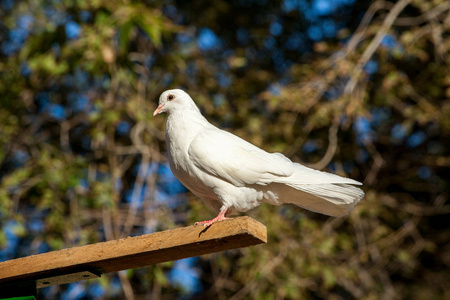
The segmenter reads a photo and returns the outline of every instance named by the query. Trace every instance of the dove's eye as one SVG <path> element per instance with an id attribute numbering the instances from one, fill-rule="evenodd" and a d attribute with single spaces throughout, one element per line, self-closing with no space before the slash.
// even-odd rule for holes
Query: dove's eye
<path id="1" fill-rule="evenodd" d="M 173 95 L 168 95 L 167 99 L 170 101 L 174 99 L 176 97 Z"/>

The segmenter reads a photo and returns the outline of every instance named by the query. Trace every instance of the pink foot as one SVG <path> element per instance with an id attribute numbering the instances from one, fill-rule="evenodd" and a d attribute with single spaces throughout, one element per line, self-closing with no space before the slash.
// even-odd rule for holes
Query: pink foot
<path id="1" fill-rule="evenodd" d="M 221 210 L 218 215 L 214 218 L 210 220 L 198 222 L 197 222 L 193 225 L 199 225 L 203 224 L 205 226 L 203 227 L 208 227 L 214 223 L 218 221 L 226 220 L 227 219 L 231 219 L 226 217 L 225 218 L 226 208 L 225 210 Z"/>

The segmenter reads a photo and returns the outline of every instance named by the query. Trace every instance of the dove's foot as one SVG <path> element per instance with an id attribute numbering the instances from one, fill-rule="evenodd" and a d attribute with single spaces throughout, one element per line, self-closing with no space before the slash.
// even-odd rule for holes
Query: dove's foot
<path id="1" fill-rule="evenodd" d="M 221 221 L 226 219 L 230 219 L 232 218 L 228 218 L 223 216 L 221 217 L 216 217 L 213 219 L 205 221 L 197 222 L 196 221 L 195 225 L 199 225 L 203 224 L 205 226 L 203 227 L 208 227 L 214 223 L 218 221 Z"/>
<path id="2" fill-rule="evenodd" d="M 193 225 L 199 225 L 203 224 L 205 226 L 203 227 L 208 227 L 212 225 L 214 223 L 218 221 L 227 220 L 225 219 L 230 219 L 232 218 L 225 217 L 226 210 L 221 210 L 218 215 L 214 218 L 210 220 L 198 222 L 197 222 Z"/>

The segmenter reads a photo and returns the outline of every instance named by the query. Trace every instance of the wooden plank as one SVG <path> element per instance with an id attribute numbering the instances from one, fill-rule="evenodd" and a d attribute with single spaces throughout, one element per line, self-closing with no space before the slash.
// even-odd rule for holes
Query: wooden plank
<path id="1" fill-rule="evenodd" d="M 122 270 L 140 267 L 195 256 L 254 245 L 267 242 L 267 230 L 264 225 L 249 217 L 238 217 L 214 223 L 211 227 L 205 228 L 201 225 L 196 225 L 144 235 L 60 250 L 11 260 L 0 263 L 0 284 L 21 281 L 36 280 L 90 270 L 100 273 L 116 272 Z"/>

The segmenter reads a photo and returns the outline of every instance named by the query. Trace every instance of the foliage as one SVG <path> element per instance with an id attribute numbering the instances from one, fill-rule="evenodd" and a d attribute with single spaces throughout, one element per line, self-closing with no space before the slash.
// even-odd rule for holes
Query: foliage
<path id="1" fill-rule="evenodd" d="M 209 120 L 270 151 L 281 151 L 294 160 L 362 181 L 367 195 L 347 218 L 329 218 L 290 206 L 274 207 L 266 205 L 248 213 L 268 226 L 269 244 L 202 257 L 184 264 L 171 263 L 110 275 L 101 281 L 42 289 L 41 298 L 128 298 L 145 294 L 155 298 L 190 297 L 229 299 L 318 298 L 343 299 L 448 298 L 449 260 L 448 202 L 450 156 L 450 2 L 443 0 L 401 0 L 396 2 L 374 1 L 214 1 L 138 1 L 2 0 L 0 14 L 0 260 L 181 226 L 213 216 L 199 200 L 193 198 L 173 177 L 164 158 L 164 117 L 152 118 L 158 95 L 167 88 L 182 87 L 190 93 Z M 184 286 L 175 278 L 190 273 L 193 284 Z"/>

